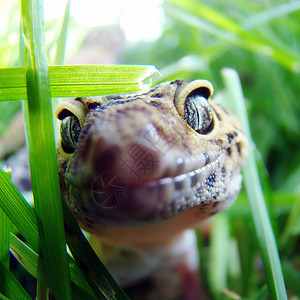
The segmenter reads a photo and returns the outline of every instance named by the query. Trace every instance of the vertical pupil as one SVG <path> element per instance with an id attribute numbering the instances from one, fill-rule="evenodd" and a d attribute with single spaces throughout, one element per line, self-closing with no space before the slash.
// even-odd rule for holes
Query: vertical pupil
<path id="1" fill-rule="evenodd" d="M 72 141 L 75 147 L 76 143 L 77 144 L 81 130 L 80 124 L 78 118 L 74 116 L 72 116 L 70 122 L 69 131 L 70 129 L 70 134 L 72 138 Z"/>
<path id="2" fill-rule="evenodd" d="M 76 116 L 72 115 L 67 117 L 63 119 L 61 124 L 60 131 L 62 143 L 63 148 L 65 152 L 70 153 L 74 152 L 81 130 L 81 129 L 79 121 Z"/>
<path id="3" fill-rule="evenodd" d="M 208 129 L 212 122 L 212 115 L 211 108 L 206 98 L 201 95 L 192 92 L 187 98 L 185 102 L 185 107 L 184 120 L 196 131 L 201 134 L 205 134 L 209 132 Z M 206 87 L 204 91 L 207 91 Z M 199 92 L 199 89 L 195 90 Z"/>

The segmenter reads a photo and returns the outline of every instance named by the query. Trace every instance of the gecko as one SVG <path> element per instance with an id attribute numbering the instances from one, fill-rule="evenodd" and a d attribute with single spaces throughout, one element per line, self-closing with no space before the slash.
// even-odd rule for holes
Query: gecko
<path id="1" fill-rule="evenodd" d="M 231 112 L 211 99 L 213 87 L 209 81 L 200 79 L 190 82 L 179 80 L 162 83 L 152 88 L 132 93 L 92 97 L 81 97 L 61 102 L 55 112 L 57 118 L 61 120 L 59 141 L 57 151 L 60 182 L 62 193 L 81 227 L 90 233 L 90 243 L 107 268 L 131 299 L 201 299 L 201 285 L 198 272 L 199 262 L 196 237 L 194 229 L 199 228 L 210 217 L 228 208 L 234 201 L 241 187 L 242 177 L 240 173 L 246 155 L 247 141 L 239 122 Z"/>

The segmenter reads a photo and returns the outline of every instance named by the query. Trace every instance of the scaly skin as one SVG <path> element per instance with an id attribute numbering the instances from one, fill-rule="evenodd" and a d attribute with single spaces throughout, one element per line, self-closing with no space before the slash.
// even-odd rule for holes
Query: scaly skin
<path id="1" fill-rule="evenodd" d="M 198 260 L 195 236 L 188 228 L 197 228 L 203 220 L 225 209 L 231 205 L 240 189 L 241 181 L 240 171 L 245 157 L 247 143 L 239 122 L 230 112 L 210 100 L 213 91 L 210 83 L 202 79 L 190 83 L 180 80 L 163 83 L 147 91 L 110 96 L 81 98 L 61 103 L 56 110 L 57 117 L 65 122 L 62 132 L 63 138 L 58 147 L 58 161 L 62 192 L 82 228 L 92 233 L 91 244 L 117 280 L 134 299 L 201 299 L 197 277 Z M 66 121 L 72 119 L 78 121 L 70 127 Z"/>

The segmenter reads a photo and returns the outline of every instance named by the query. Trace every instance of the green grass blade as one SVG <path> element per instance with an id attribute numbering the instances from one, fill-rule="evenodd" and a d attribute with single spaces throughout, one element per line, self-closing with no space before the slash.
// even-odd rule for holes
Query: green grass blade
<path id="1" fill-rule="evenodd" d="M 6 268 L 9 268 L 9 261 L 10 263 L 9 255 L 10 235 L 11 227 L 11 223 L 9 219 L 2 209 L 0 207 L 0 242 L 1 240 L 0 247 L 0 260 Z M 10 178 L 11 171 L 7 172 L 6 173 L 7 178 Z"/>
<path id="2" fill-rule="evenodd" d="M 58 65 L 59 64 L 63 64 L 65 59 L 65 52 L 67 39 L 69 23 L 70 11 L 70 6 L 71 0 L 68 0 L 66 6 L 63 21 L 62 26 L 57 42 L 56 51 L 54 60 L 54 64 Z"/>
<path id="3" fill-rule="evenodd" d="M 227 287 L 228 260 L 229 252 L 229 226 L 227 216 L 222 214 L 217 216 L 214 220 L 212 226 L 212 236 L 211 241 L 210 254 L 209 281 L 211 288 L 212 292 L 216 298 L 220 295 L 222 289 Z"/>
<path id="4" fill-rule="evenodd" d="M 67 238 L 68 245 L 76 262 L 85 274 L 87 279 L 91 282 L 95 282 L 98 287 L 101 291 L 106 299 L 116 299 L 120 300 L 128 298 L 122 289 L 118 285 L 106 269 L 93 250 L 83 234 L 74 218 L 69 209 L 65 201 L 64 200 L 63 206 L 65 221 L 65 227 Z"/>
<path id="5" fill-rule="evenodd" d="M 252 300 L 263 300 L 268 299 L 268 288 L 265 284 L 259 291 L 257 294 L 252 297 Z"/>
<path id="6" fill-rule="evenodd" d="M 48 279 L 57 300 L 61 299 L 66 300 L 71 299 L 71 293 L 66 251 L 65 250 L 65 238 L 63 224 L 62 210 L 56 157 L 50 93 L 50 86 L 44 39 L 43 2 L 38 0 L 22 0 L 22 17 L 23 31 L 25 39 L 25 64 L 27 88 L 27 102 L 29 130 L 26 135 L 30 137 L 28 147 L 29 151 L 32 185 L 39 228 L 41 253 L 44 259 L 46 272 Z"/>
<path id="7" fill-rule="evenodd" d="M 14 225 L 19 231 L 31 247 L 33 249 L 38 252 L 39 246 L 39 236 L 37 226 L 37 221 L 35 212 L 32 207 L 28 204 L 21 194 L 14 185 L 7 177 L 6 173 L 0 167 L 0 207 L 9 218 Z"/>
<path id="8" fill-rule="evenodd" d="M 228 102 L 231 109 L 239 118 L 242 123 L 245 132 L 249 141 L 248 156 L 245 163 L 244 174 L 244 180 L 249 200 L 259 245 L 264 265 L 265 275 L 266 275 L 269 292 L 271 299 L 278 299 L 282 300 L 287 299 L 286 291 L 280 261 L 276 244 L 270 221 L 265 203 L 264 198 L 259 179 L 258 172 L 256 167 L 254 146 L 251 137 L 250 128 L 247 117 L 242 90 L 238 75 L 233 69 L 223 69 L 222 74 L 226 89 Z"/>
<path id="9" fill-rule="evenodd" d="M 51 97 L 69 97 L 92 96 L 137 91 L 142 85 L 142 81 L 157 71 L 154 66 L 148 65 L 79 65 L 71 66 L 66 65 L 64 66 L 49 66 L 49 72 L 51 92 Z M 13 68 L 0 69 L 0 101 L 21 100 L 27 98 L 26 89 L 25 69 L 21 67 Z"/>
<path id="10" fill-rule="evenodd" d="M 47 277 L 45 271 L 44 262 L 42 258 L 14 235 L 11 233 L 11 250 L 14 255 L 22 265 L 27 271 L 44 285 L 47 286 Z M 72 262 L 72 258 L 69 256 L 70 274 L 72 282 L 72 299 L 97 299 L 93 292 L 84 278 L 81 274 L 76 265 Z M 84 296 L 84 298 L 79 298 L 79 295 Z"/>
<path id="11" fill-rule="evenodd" d="M 300 1 L 293 1 L 291 2 L 287 2 L 270 8 L 270 9 L 257 13 L 252 16 L 248 18 L 242 23 L 242 27 L 245 28 L 252 28 L 264 25 L 266 23 L 273 21 L 273 20 L 282 16 L 298 10 L 300 9 Z"/>
<path id="12" fill-rule="evenodd" d="M 0 300 L 11 300 L 5 296 L 1 293 L 0 294 Z"/>
<path id="13" fill-rule="evenodd" d="M 37 281 L 36 290 L 36 295 L 35 299 L 38 300 L 50 300 L 49 297 L 49 288 L 43 284 L 40 280 Z"/>
<path id="14" fill-rule="evenodd" d="M 3 264 L 4 266 L 8 268 L 9 266 L 9 251 L 8 253 L 9 245 L 9 235 L 11 228 L 11 223 L 9 219 L 3 211 L 4 210 L 0 209 L 0 242 L 1 240 L 0 247 L 0 260 Z"/>
<path id="15" fill-rule="evenodd" d="M 1 261 L 0 262 L 0 293 L 7 297 L 8 299 L 23 300 L 31 300 L 31 298 L 18 281 L 7 268 L 3 265 Z"/>

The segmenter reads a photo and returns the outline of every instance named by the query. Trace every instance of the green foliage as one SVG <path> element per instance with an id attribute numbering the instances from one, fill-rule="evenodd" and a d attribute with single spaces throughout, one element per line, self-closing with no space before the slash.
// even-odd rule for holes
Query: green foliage
<path id="1" fill-rule="evenodd" d="M 124 63 L 134 63 L 156 65 L 164 77 L 159 80 L 206 78 L 213 82 L 215 89 L 222 94 L 223 80 L 220 70 L 227 66 L 237 70 L 241 78 L 253 140 L 257 147 L 256 156 L 268 210 L 278 248 L 275 244 L 260 192 L 253 198 L 250 206 L 243 191 L 233 207 L 215 219 L 209 241 L 204 235 L 199 234 L 201 269 L 208 292 L 214 299 L 235 299 L 241 298 L 265 299 L 270 295 L 275 299 L 285 299 L 285 294 L 277 252 L 279 250 L 286 287 L 289 295 L 299 295 L 300 261 L 299 245 L 300 227 L 299 175 L 300 171 L 300 121 L 299 86 L 300 58 L 299 50 L 300 38 L 299 20 L 300 16 L 300 1 L 219 1 L 215 0 L 195 1 L 166 0 L 163 5 L 166 16 L 163 33 L 157 40 L 132 45 L 124 57 Z M 46 204 L 48 196 L 46 180 L 41 184 L 35 179 L 35 199 L 45 206 L 37 211 L 29 206 L 22 196 L 10 182 L 5 173 L 0 170 L 0 204 L 1 240 L 6 241 L 0 245 L 0 298 L 29 299 L 27 294 L 7 267 L 7 249 L 10 237 L 10 249 L 20 261 L 26 270 L 38 279 L 41 292 L 48 286 L 63 298 L 85 299 L 90 298 L 121 299 L 126 297 L 94 254 L 68 211 L 63 207 L 68 234 L 67 242 L 74 257 L 65 254 L 62 228 L 53 229 L 48 238 L 48 246 L 38 229 L 37 217 L 52 225 L 57 214 L 52 212 L 47 216 L 46 212 L 54 204 L 59 211 L 59 198 Z M 47 72 L 44 56 L 34 69 L 30 64 L 23 68 L 7 68 L 21 65 L 17 42 L 9 42 L 0 43 L 0 65 L 6 69 L 0 70 L 0 100 L 24 99 L 33 92 L 26 89 L 26 76 L 29 83 L 45 78 L 46 82 L 33 101 L 29 110 L 28 124 L 39 122 L 32 113 L 35 109 L 40 109 L 42 120 L 47 113 L 47 128 L 43 129 L 46 145 L 42 155 L 37 151 L 31 151 L 31 162 L 39 163 L 49 157 L 53 165 L 53 147 L 49 100 L 43 98 L 50 90 L 54 97 L 90 95 L 122 92 L 130 84 L 129 92 L 138 89 L 142 74 L 148 75 L 156 69 L 146 66 L 51 66 Z M 49 61 L 56 46 L 55 64 L 62 64 L 65 53 L 65 44 L 69 18 L 68 6 L 62 23 L 51 22 L 45 25 L 46 29 L 55 27 L 60 33 L 51 41 L 46 50 L 32 51 L 39 41 L 28 50 L 34 62 L 38 55 L 47 56 Z M 53 258 L 45 256 L 57 232 L 60 236 L 57 248 L 63 260 L 58 263 L 69 267 L 70 281 L 65 273 L 59 283 L 53 283 L 54 269 L 45 271 L 53 262 Z M 19 101 L 0 102 L 0 134 L 10 118 L 20 106 Z M 16 20 L 19 3 L 10 6 L 8 29 L 3 38 L 8 42 L 11 32 L 20 32 Z M 25 240 L 25 244 L 10 233 L 12 223 L 19 230 Z M 252 190 L 260 189 L 258 182 L 252 183 L 245 172 L 245 179 Z M 29 131 L 29 144 L 38 133 L 31 124 Z M 49 168 L 50 182 L 56 181 L 57 171 Z M 38 26 L 38 40 L 43 34 Z M 34 70 L 43 70 L 37 77 Z M 43 177 L 33 172 L 33 178 Z M 262 268 L 261 257 L 266 265 Z M 42 143 L 39 137 L 33 140 Z"/>

